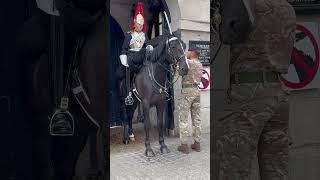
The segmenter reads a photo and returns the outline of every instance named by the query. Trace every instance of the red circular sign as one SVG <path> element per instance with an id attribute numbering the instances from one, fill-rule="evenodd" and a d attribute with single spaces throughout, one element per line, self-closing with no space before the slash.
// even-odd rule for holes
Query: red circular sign
<path id="1" fill-rule="evenodd" d="M 202 71 L 202 75 L 200 85 L 197 87 L 201 90 L 203 90 L 207 89 L 210 84 L 210 76 L 208 72 L 204 69 Z"/>
<path id="2" fill-rule="evenodd" d="M 306 78 L 305 78 L 300 82 L 291 82 L 283 77 L 281 77 L 282 80 L 285 85 L 290 88 L 295 89 L 302 88 L 309 84 L 314 78 L 318 70 L 319 64 L 319 51 L 317 43 L 314 37 L 310 31 L 308 29 L 301 25 L 297 24 L 297 30 L 303 32 L 305 35 L 310 41 L 313 47 L 315 54 L 315 58 L 313 61 L 313 67 L 310 68 L 306 63 L 301 57 L 298 52 L 297 49 L 294 48 L 292 51 L 291 56 L 291 61 L 292 61 L 303 71 L 307 74 Z"/>

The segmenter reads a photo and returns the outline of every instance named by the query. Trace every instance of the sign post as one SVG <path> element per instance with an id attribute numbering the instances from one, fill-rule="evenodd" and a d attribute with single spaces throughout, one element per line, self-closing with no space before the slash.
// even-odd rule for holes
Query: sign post
<path id="1" fill-rule="evenodd" d="M 288 74 L 282 76 L 281 79 L 285 86 L 293 90 L 309 89 L 316 88 L 320 88 L 319 84 L 320 78 L 318 74 L 319 64 L 319 50 L 318 43 L 319 35 L 318 26 L 314 23 L 305 23 L 301 24 L 297 24 L 295 45 L 292 51 L 291 58 L 291 65 L 290 63 Z"/>

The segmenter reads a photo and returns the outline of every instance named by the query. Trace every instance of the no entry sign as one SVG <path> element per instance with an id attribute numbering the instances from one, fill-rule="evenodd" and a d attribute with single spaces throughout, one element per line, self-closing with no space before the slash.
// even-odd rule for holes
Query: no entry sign
<path id="1" fill-rule="evenodd" d="M 210 75 L 208 71 L 209 70 L 203 69 L 202 71 L 202 75 L 200 85 L 198 87 L 199 90 L 206 90 L 210 89 Z"/>
<path id="2" fill-rule="evenodd" d="M 319 34 L 318 27 L 316 23 L 305 23 L 301 24 L 297 24 L 295 45 L 292 51 L 291 58 L 291 63 L 289 67 L 289 71 L 287 75 L 282 76 L 282 80 L 285 85 L 286 86 L 291 89 L 299 89 L 318 88 L 314 82 L 317 79 L 319 66 L 319 48 L 318 44 Z"/>

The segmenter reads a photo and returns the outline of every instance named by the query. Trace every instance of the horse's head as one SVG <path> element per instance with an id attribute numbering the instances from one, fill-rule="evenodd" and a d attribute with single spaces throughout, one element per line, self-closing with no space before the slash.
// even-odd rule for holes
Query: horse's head
<path id="1" fill-rule="evenodd" d="M 178 69 L 179 75 L 186 75 L 188 72 L 188 66 L 184 49 L 183 44 L 182 46 L 183 42 L 180 39 L 172 35 L 169 35 L 166 42 L 167 51 L 169 58 L 166 58 L 169 64 L 171 64 L 178 65 Z"/>
<path id="2" fill-rule="evenodd" d="M 252 0 L 219 0 L 215 2 L 219 4 L 218 9 L 219 9 L 221 17 L 221 21 L 219 27 L 220 40 L 225 44 L 233 44 L 242 43 L 246 40 L 249 33 L 250 28 L 253 21 L 252 4 Z"/>

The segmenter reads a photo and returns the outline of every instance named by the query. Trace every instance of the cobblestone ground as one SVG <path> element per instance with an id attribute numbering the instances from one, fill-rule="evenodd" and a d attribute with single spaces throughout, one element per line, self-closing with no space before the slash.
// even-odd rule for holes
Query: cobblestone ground
<path id="1" fill-rule="evenodd" d="M 111 141 L 110 146 L 110 166 L 111 174 L 110 176 L 111 180 L 178 180 L 182 179 L 187 180 L 205 180 L 210 179 L 210 138 L 209 134 L 203 134 L 203 138 L 201 144 L 201 152 L 190 151 L 190 154 L 183 154 L 177 151 L 177 146 L 180 144 L 179 137 L 165 137 L 165 142 L 170 150 L 172 152 L 165 154 L 161 154 L 159 148 L 157 131 L 153 129 L 151 137 L 152 141 L 151 145 L 156 155 L 155 157 L 150 158 L 144 157 L 144 132 L 140 130 L 141 131 L 135 133 L 136 139 L 135 141 L 131 142 L 127 145 L 122 144 L 122 138 L 121 133 L 114 133 L 110 138 Z M 194 141 L 190 138 L 189 145 Z"/>

